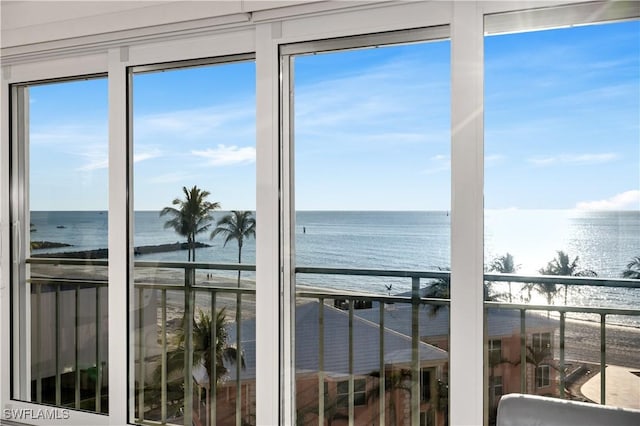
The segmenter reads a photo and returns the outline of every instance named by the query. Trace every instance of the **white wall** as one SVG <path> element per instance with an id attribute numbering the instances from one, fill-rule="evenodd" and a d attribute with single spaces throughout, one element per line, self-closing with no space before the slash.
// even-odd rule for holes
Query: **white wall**
<path id="1" fill-rule="evenodd" d="M 303 4 L 317 3 L 317 0 L 255 1 L 240 0 L 188 1 L 4 1 L 0 2 L 0 12 L 1 16 L 0 27 L 2 32 L 1 45 L 3 50 L 18 46 L 128 30 L 174 23 L 262 11 Z M 350 4 L 343 4 L 339 7 L 344 7 Z M 358 2 L 350 2 L 352 6 Z"/>

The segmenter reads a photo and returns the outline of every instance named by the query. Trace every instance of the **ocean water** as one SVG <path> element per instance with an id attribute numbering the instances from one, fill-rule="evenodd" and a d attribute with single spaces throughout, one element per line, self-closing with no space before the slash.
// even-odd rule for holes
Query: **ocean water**
<path id="1" fill-rule="evenodd" d="M 414 270 L 435 270 L 450 267 L 450 215 L 443 211 L 411 212 L 355 212 L 301 211 L 296 214 L 296 265 L 305 266 Z M 556 250 L 563 250 L 572 257 L 579 256 L 579 266 L 595 271 L 599 277 L 619 277 L 634 256 L 640 256 L 640 211 L 590 212 L 555 210 L 505 210 L 485 212 L 485 263 L 508 252 L 512 254 L 521 274 L 535 274 L 556 256 Z M 30 239 L 68 243 L 73 247 L 38 250 L 33 252 L 58 252 L 107 248 L 107 212 L 34 211 L 30 217 L 34 230 Z M 410 280 L 402 279 L 308 275 L 299 275 L 298 283 L 383 294 L 396 294 L 410 290 Z M 134 246 L 172 243 L 185 240 L 170 229 L 164 228 L 165 217 L 154 211 L 135 212 Z M 569 304 L 592 305 L 596 301 L 604 306 L 637 308 L 640 304 L 640 289 L 619 289 L 585 288 L 578 292 L 570 292 Z M 199 235 L 198 240 L 212 246 L 197 250 L 197 260 L 204 262 L 237 263 L 237 244 L 231 241 L 225 248 L 221 237 L 209 241 L 209 232 Z M 137 256 L 139 260 L 187 261 L 186 250 Z M 243 249 L 243 263 L 255 263 L 255 240 L 247 240 Z M 543 302 L 543 297 L 534 295 L 532 302 Z M 226 212 L 215 212 L 214 219 L 220 219 Z"/>

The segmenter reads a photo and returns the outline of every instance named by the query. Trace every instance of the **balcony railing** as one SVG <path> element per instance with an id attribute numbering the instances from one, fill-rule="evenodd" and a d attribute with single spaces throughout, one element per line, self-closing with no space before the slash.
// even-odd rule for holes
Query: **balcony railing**
<path id="1" fill-rule="evenodd" d="M 526 365 L 526 311 L 534 311 L 552 313 L 557 313 L 559 324 L 559 393 L 560 398 L 565 398 L 566 371 L 565 340 L 567 313 L 591 314 L 599 316 L 600 334 L 600 354 L 599 358 L 600 372 L 600 404 L 606 404 L 607 328 L 607 317 L 613 316 L 636 317 L 640 325 L 640 309 L 584 306 L 572 306 L 540 304 L 524 304 L 486 301 L 484 306 L 489 309 L 516 310 L 520 312 L 520 330 L 521 342 L 520 347 L 521 365 Z M 640 289 L 640 280 L 628 279 L 616 279 L 585 277 L 553 276 L 524 276 L 512 274 L 484 274 L 485 281 L 518 283 L 526 285 L 545 284 L 552 284 L 575 287 L 601 287 L 625 289 Z M 526 393 L 526 380 L 525 369 L 521 367 L 521 392 Z M 640 368 L 640 355 L 636 363 L 635 368 Z"/>
<path id="2" fill-rule="evenodd" d="M 107 413 L 107 395 L 104 376 L 106 362 L 107 342 L 99 337 L 103 335 L 106 316 L 103 306 L 107 299 L 107 281 L 98 277 L 94 279 L 50 275 L 37 273 L 38 266 L 75 266 L 104 268 L 108 266 L 107 261 L 95 260 L 89 261 L 77 259 L 37 259 L 33 258 L 28 260 L 32 271 L 31 277 L 27 281 L 31 288 L 31 351 L 30 356 L 32 365 L 26 365 L 25 369 L 32 369 L 32 400 L 36 402 L 102 413 Z M 63 366 L 63 352 L 69 348 L 62 348 L 63 343 L 62 334 L 69 327 L 63 327 L 65 314 L 70 314 L 73 319 L 73 366 L 71 371 Z M 43 379 L 50 377 L 42 370 L 45 363 L 44 355 L 51 353 L 43 347 L 46 332 L 47 342 L 53 339 L 54 352 L 53 356 L 54 370 L 54 391 L 43 396 Z M 86 337 L 87 327 L 92 327 L 94 349 L 89 348 L 95 357 L 95 361 L 91 367 L 83 369 L 80 363 L 80 349 L 81 330 Z M 63 393 L 63 376 L 68 376 L 73 372 L 73 395 L 72 402 L 68 401 L 69 397 L 66 385 Z M 71 312 L 63 312 L 63 297 L 68 297 L 72 291 L 73 308 Z M 80 313 L 82 306 L 91 306 L 92 318 L 88 318 Z M 53 309 L 48 310 L 53 318 L 45 318 L 44 304 L 53 305 Z M 93 392 L 81 383 L 93 381 Z M 85 353 L 88 345 L 83 345 Z M 47 319 L 53 323 L 46 323 Z"/>
<path id="3" fill-rule="evenodd" d="M 138 330 L 143 329 L 145 322 L 144 292 L 150 290 L 160 291 L 161 328 L 159 332 L 161 340 L 160 365 L 161 376 L 160 385 L 160 404 L 161 410 L 159 419 L 150 419 L 145 417 L 145 386 L 138 385 L 137 394 L 137 419 L 139 423 L 160 424 L 168 423 L 167 404 L 168 345 L 167 314 L 168 300 L 167 293 L 178 290 L 184 292 L 184 318 L 195 318 L 196 297 L 202 295 L 209 296 L 211 320 L 215 322 L 215 314 L 220 308 L 220 295 L 231 295 L 235 300 L 234 314 L 235 346 L 238 358 L 243 356 L 242 341 L 243 317 L 243 296 L 251 296 L 255 299 L 255 288 L 244 288 L 206 284 L 196 275 L 196 271 L 255 271 L 255 265 L 140 261 L 135 261 L 136 272 L 143 269 L 164 270 L 184 270 L 184 282 L 160 283 L 147 282 L 143 279 L 136 279 L 135 286 L 137 296 Z M 199 402 L 194 403 L 193 357 L 194 345 L 192 340 L 194 333 L 194 321 L 183 321 L 184 332 L 184 399 L 182 416 L 185 424 L 191 424 L 195 410 L 200 410 Z M 239 358 L 234 364 L 235 396 L 235 424 L 239 425 L 250 416 L 250 408 L 243 413 L 242 406 L 243 399 L 241 378 L 242 364 Z M 136 376 L 139 384 L 146 382 L 146 363 L 159 361 L 147 355 L 145 341 L 142 337 L 138 335 Z M 218 419 L 217 394 L 217 386 L 210 386 L 209 404 L 205 419 L 214 419 Z M 211 359 L 211 378 L 217 378 L 216 368 L 220 368 L 214 355 Z M 210 328 L 210 342 L 218 342 L 217 329 L 213 324 Z M 201 424 L 211 424 L 209 420 L 201 421 Z M 230 306 L 222 304 L 226 308 Z"/>
<path id="4" fill-rule="evenodd" d="M 135 271 L 171 271 L 174 277 L 168 281 L 143 274 L 135 279 L 136 336 L 136 422 L 152 424 L 191 423 L 195 416 L 203 426 L 219 418 L 218 386 L 210 384 L 209 402 L 203 415 L 200 400 L 194 400 L 193 321 L 184 321 L 184 378 L 181 414 L 169 413 L 168 365 L 171 348 L 168 309 L 183 310 L 185 318 L 195 318 L 195 308 L 207 304 L 212 316 L 223 306 L 233 311 L 233 340 L 238 356 L 255 356 L 255 348 L 249 353 L 245 351 L 247 342 L 243 337 L 243 321 L 251 320 L 253 313 L 247 313 L 247 299 L 255 299 L 255 287 L 211 284 L 209 274 L 218 271 L 255 271 L 255 265 L 135 261 Z M 356 420 L 355 382 L 358 375 L 354 368 L 355 353 L 362 349 L 354 347 L 354 324 L 363 319 L 378 328 L 377 348 L 369 349 L 377 352 L 378 365 L 376 414 L 381 425 L 390 416 L 385 385 L 389 364 L 396 361 L 385 359 L 385 341 L 390 327 L 401 327 L 388 321 L 389 309 L 406 309 L 406 329 L 392 330 L 410 339 L 410 357 L 408 365 L 410 424 L 421 424 L 421 351 L 424 345 L 432 345 L 422 333 L 431 321 L 427 307 L 447 307 L 450 299 L 424 297 L 423 289 L 436 280 L 448 282 L 451 274 L 447 271 L 417 271 L 299 267 L 295 270 L 298 283 L 305 282 L 305 277 L 334 276 L 389 278 L 407 281 L 408 293 L 392 295 L 369 294 L 359 291 L 348 291 L 299 285 L 296 292 L 297 304 L 313 301 L 317 303 L 317 400 L 314 406 L 319 424 L 324 424 L 327 414 L 324 384 L 329 372 L 326 365 L 327 355 L 337 349 L 326 346 L 328 330 L 324 327 L 327 315 L 339 309 L 345 314 L 348 335 L 346 351 L 347 357 L 348 402 L 345 411 L 351 424 Z M 607 327 L 609 317 L 613 315 L 640 318 L 640 309 L 514 303 L 485 301 L 486 310 L 515 311 L 519 313 L 519 363 L 521 392 L 527 392 L 527 343 L 528 323 L 535 313 L 549 313 L 559 325 L 558 347 L 553 349 L 557 355 L 559 378 L 557 396 L 565 398 L 566 370 L 565 338 L 567 315 L 575 313 L 598 315 L 600 322 L 600 403 L 606 403 Z M 63 404 L 61 396 L 62 372 L 60 338 L 60 296 L 63 291 L 74 291 L 75 319 L 79 318 L 80 290 L 108 286 L 105 278 L 81 279 L 34 275 L 30 279 L 35 306 L 32 315 L 38 316 L 44 285 L 55 297 L 55 320 L 52 326 L 55 334 L 55 405 Z M 601 286 L 609 288 L 640 289 L 640 280 L 572 277 L 528 276 L 505 274 L 485 274 L 484 281 L 526 284 L 545 283 L 574 286 Z M 238 359 L 231 367 L 231 376 L 235 383 L 235 414 L 232 423 L 251 422 L 251 382 L 242 378 L 242 362 Z M 102 354 L 107 341 L 95 340 L 95 412 L 104 411 L 104 360 Z M 43 402 L 41 375 L 38 370 L 42 333 L 40 319 L 34 319 L 32 360 L 35 366 L 35 402 Z M 160 412 L 151 415 L 147 397 L 149 368 L 160 368 Z M 64 259 L 32 259 L 28 260 L 31 266 L 44 265 L 107 267 L 107 261 Z M 159 329 L 153 331 L 158 338 L 159 353 L 150 353 L 143 335 L 145 324 Z M 101 336 L 102 292 L 95 290 L 95 335 Z M 69 407 L 83 409 L 79 374 L 75 374 L 75 401 Z M 152 292 L 157 305 L 152 309 L 144 303 L 147 292 Z M 211 360 L 211 377 L 217 380 L 216 369 L 220 368 L 214 355 Z M 210 342 L 217 342 L 216 327 L 211 327 Z M 437 394 L 432 391 L 430 405 L 438 406 Z M 80 371 L 76 346 L 74 372 Z M 76 320 L 74 342 L 78 342 L 79 325 Z M 154 311 L 151 322 L 145 315 L 147 309 Z M 246 363 L 255 366 L 255 359 L 247 359 Z"/>

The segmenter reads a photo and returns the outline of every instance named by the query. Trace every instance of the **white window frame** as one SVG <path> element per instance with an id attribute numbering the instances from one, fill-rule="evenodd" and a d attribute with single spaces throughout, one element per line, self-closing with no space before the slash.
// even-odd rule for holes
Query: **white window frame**
<path id="1" fill-rule="evenodd" d="M 283 240 L 288 243 L 284 248 L 283 282 L 284 292 L 283 305 L 286 311 L 283 339 L 291 344 L 285 344 L 284 353 L 285 362 L 284 377 L 285 383 L 290 384 L 291 393 L 295 395 L 295 355 L 294 351 L 295 321 L 295 190 L 294 162 L 295 140 L 293 117 L 293 107 L 295 100 L 293 60 L 296 55 L 311 54 L 318 52 L 326 52 L 407 43 L 449 40 L 450 27 L 445 24 L 406 30 L 390 31 L 294 43 L 283 43 L 279 46 L 280 56 L 281 86 L 280 93 L 281 99 L 282 141 L 282 192 Z M 286 424 L 294 424 L 295 397 L 285 397 L 285 405 L 289 400 L 292 406 L 285 409 L 285 413 L 291 416 L 285 420 Z"/>
<path id="2" fill-rule="evenodd" d="M 550 355 L 552 352 L 552 332 L 542 332 L 538 333 L 532 333 L 532 347 L 534 351 L 542 352 L 544 350 L 548 351 Z M 544 344 L 546 341 L 546 345 Z"/>
<path id="3" fill-rule="evenodd" d="M 489 362 L 493 358 L 495 357 L 498 362 L 502 359 L 502 340 L 500 339 L 489 339 L 488 344 L 488 358 Z"/>
<path id="4" fill-rule="evenodd" d="M 27 85 L 31 82 L 83 78 L 81 76 L 106 74 L 106 55 L 95 54 L 82 57 L 80 62 L 74 58 L 68 58 L 22 64 L 11 66 L 10 71 L 3 69 L 2 90 L 2 127 L 7 130 L 2 132 L 2 147 L 0 153 L 0 165 L 2 184 L 0 191 L 2 200 L 0 215 L 3 219 L 2 224 L 1 260 L 0 267 L 2 284 L 1 291 L 0 320 L 2 342 L 0 356 L 1 373 L 0 380 L 0 400 L 3 419 L 7 419 L 4 410 L 16 410 L 25 413 L 35 413 L 44 408 L 51 410 L 52 407 L 10 398 L 21 391 L 23 399 L 26 391 L 30 394 L 31 388 L 27 378 L 22 381 L 22 388 L 14 381 L 14 388 L 10 389 L 12 370 L 20 371 L 19 367 L 10 363 L 11 357 L 9 351 L 13 348 L 13 360 L 22 358 L 30 369 L 28 345 L 11 345 L 10 317 L 14 315 L 14 335 L 19 327 L 16 320 L 18 315 L 24 319 L 28 313 L 24 310 L 12 312 L 11 304 L 22 306 L 17 299 L 10 299 L 11 288 L 10 273 L 12 263 L 24 263 L 24 254 L 11 252 L 9 232 L 19 232 L 21 219 L 16 217 L 13 224 L 6 223 L 10 208 L 9 170 L 12 159 L 8 156 L 11 143 L 28 144 L 28 129 L 21 128 L 19 135 L 14 122 L 12 128 L 13 133 L 10 137 L 8 130 L 10 126 L 8 106 L 10 89 L 16 94 L 20 91 L 19 85 Z M 81 424 L 104 425 L 109 424 L 109 416 L 72 410 L 64 410 L 56 407 L 55 412 L 60 418 L 55 421 L 28 417 L 24 417 L 22 421 L 36 425 L 65 424 Z M 19 164 L 23 168 L 16 177 L 24 178 L 26 173 L 25 164 Z M 25 200 L 14 200 L 22 211 L 29 207 L 21 204 Z M 11 107 L 16 111 L 18 104 L 14 101 Z M 25 185 L 16 190 L 23 192 Z M 10 258 L 9 253 L 15 253 L 14 258 Z M 21 229 L 23 235 L 26 229 Z M 17 233 L 13 236 L 20 238 Z M 28 321 L 24 326 L 28 328 Z"/>
<path id="5" fill-rule="evenodd" d="M 133 340 L 135 334 L 133 316 L 135 312 L 134 304 L 128 302 L 134 300 L 134 290 L 129 280 L 133 275 L 133 244 L 129 244 L 129 239 L 133 234 L 133 219 L 134 212 L 133 161 L 126 161 L 133 158 L 133 121 L 130 92 L 132 85 L 132 76 L 129 69 L 157 64 L 173 64 L 179 67 L 187 64 L 191 61 L 200 61 L 207 62 L 211 59 L 224 58 L 231 58 L 238 55 L 253 54 L 255 50 L 255 35 L 253 29 L 239 29 L 241 30 L 178 40 L 171 40 L 166 43 L 157 43 L 111 49 L 109 53 L 109 60 L 110 96 L 110 111 L 116 116 L 110 121 L 113 147 L 110 151 L 110 160 L 119 170 L 111 176 L 110 187 L 110 205 L 116 205 L 117 210 L 113 220 L 118 222 L 118 229 L 127 229 L 126 233 L 110 234 L 109 246 L 119 248 L 114 252 L 125 254 L 110 262 L 110 275 L 112 263 L 117 262 L 113 267 L 113 271 L 117 278 L 110 277 L 110 282 L 124 282 L 128 284 L 110 292 L 110 315 L 112 302 L 127 307 L 129 321 L 123 315 L 113 321 L 120 321 L 118 329 L 125 330 L 129 340 L 129 347 L 120 343 L 114 350 L 122 365 L 127 365 L 129 374 L 124 370 L 116 373 L 120 389 L 127 389 L 127 398 L 117 395 L 116 407 L 113 411 L 110 401 L 110 414 L 113 418 L 112 424 L 132 424 L 135 420 L 135 385 Z M 256 256 L 263 247 L 258 233 L 256 241 Z M 272 331 L 266 334 L 274 339 Z M 112 229 L 110 213 L 109 229 Z M 112 358 L 110 345 L 110 364 Z M 259 298 L 257 289 L 256 300 Z"/>
<path id="6" fill-rule="evenodd" d="M 550 366 L 547 364 L 542 364 L 537 366 L 535 371 L 536 389 L 539 390 L 550 386 Z"/>
<path id="7" fill-rule="evenodd" d="M 348 390 L 349 384 L 349 380 L 344 380 L 336 381 L 336 404 L 337 408 L 342 409 L 347 409 L 349 405 L 349 394 Z M 364 378 L 354 378 L 354 406 L 363 406 L 367 405 L 366 397 L 367 389 L 367 380 Z M 341 392 L 340 389 L 341 385 L 347 385 L 347 392 Z M 362 384 L 363 390 L 356 390 L 356 384 Z M 360 394 L 362 402 L 360 404 L 355 396 Z M 345 397 L 340 401 L 340 397 Z"/>
<path id="8" fill-rule="evenodd" d="M 290 278 L 284 268 L 291 264 L 291 245 L 287 244 L 287 223 L 281 212 L 280 197 L 290 170 L 281 166 L 281 135 L 279 91 L 279 46 L 283 44 L 450 24 L 452 129 L 451 151 L 452 207 L 450 386 L 450 425 L 480 424 L 483 419 L 483 197 L 483 52 L 484 34 L 515 31 L 596 21 L 638 17 L 637 7 L 631 2 L 598 3 L 584 0 L 550 0 L 542 2 L 531 1 L 364 3 L 353 5 L 301 5 L 253 12 L 250 16 L 239 13 L 210 23 L 211 28 L 204 28 L 195 21 L 176 27 L 149 28 L 80 39 L 76 45 L 65 40 L 16 48 L 8 61 L 3 58 L 0 92 L 0 343 L 0 408 L 37 409 L 42 405 L 11 400 L 10 329 L 11 295 L 9 277 L 11 265 L 9 239 L 13 228 L 9 222 L 10 123 L 9 84 L 107 72 L 109 80 L 109 283 L 128 283 L 129 272 L 127 230 L 129 226 L 127 196 L 130 192 L 131 154 L 127 138 L 127 66 L 256 52 L 257 203 L 261 224 L 257 231 L 256 264 L 258 282 L 256 301 L 257 332 L 257 420 L 259 424 L 293 424 L 295 409 L 293 401 L 292 313 Z M 127 423 L 132 384 L 126 370 L 133 369 L 128 348 L 120 336 L 133 333 L 127 317 L 131 295 L 127 285 L 109 286 L 109 363 L 127 368 L 109 368 L 109 416 L 70 411 L 71 418 L 56 422 L 32 420 L 32 424 L 122 425 Z"/>

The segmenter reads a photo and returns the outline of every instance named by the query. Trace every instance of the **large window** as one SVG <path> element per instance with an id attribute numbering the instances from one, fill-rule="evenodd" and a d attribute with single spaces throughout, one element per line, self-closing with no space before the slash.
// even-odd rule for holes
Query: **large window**
<path id="1" fill-rule="evenodd" d="M 370 419 L 406 424 L 419 423 L 422 397 L 421 387 L 422 371 L 432 371 L 446 393 L 445 372 L 448 368 L 448 315 L 450 255 L 450 202 L 449 43 L 445 40 L 420 42 L 426 38 L 441 38 L 447 35 L 446 28 L 331 41 L 319 44 L 287 46 L 284 50 L 292 95 L 290 112 L 294 192 L 292 196 L 291 244 L 294 249 L 293 271 L 295 286 L 296 409 L 305 425 L 335 420 L 330 404 L 323 406 L 321 396 L 324 377 L 349 375 L 350 379 L 339 384 L 338 406 L 345 406 L 348 418 L 358 422 Z M 366 375 L 370 398 L 362 400 L 356 376 Z M 423 297 L 446 299 L 441 303 L 422 302 Z M 447 406 L 437 406 L 439 419 L 446 416 Z M 392 408 L 397 404 L 413 407 L 407 411 Z"/>
<path id="2" fill-rule="evenodd" d="M 255 202 L 255 65 L 249 56 L 241 56 L 214 60 L 131 68 L 133 108 L 133 251 L 134 276 L 130 283 L 133 289 L 135 312 L 135 336 L 131 341 L 135 355 L 135 420 L 204 425 L 246 423 L 255 418 L 255 376 L 256 372 L 255 325 L 255 247 L 256 225 Z"/>
<path id="3" fill-rule="evenodd" d="M 12 125 L 14 131 L 11 206 L 12 223 L 13 295 L 13 399 L 100 413 L 108 413 L 108 329 L 107 228 L 108 206 L 107 175 L 108 168 L 107 99 L 107 80 L 101 77 L 91 77 L 81 80 L 12 86 L 12 95 L 15 107 Z"/>
<path id="4" fill-rule="evenodd" d="M 50 419 L 25 417 L 39 409 L 72 425 L 140 424 L 215 425 L 309 424 L 450 425 L 493 423 L 500 394 L 519 392 L 640 409 L 625 389 L 639 372 L 640 294 L 640 77 L 640 12 L 635 2 L 571 0 L 553 8 L 533 2 L 435 1 L 277 4 L 232 0 L 223 7 L 205 2 L 190 8 L 173 1 L 144 6 L 55 3 L 55 13 L 20 2 L 1 2 L 0 145 L 0 403 L 3 419 L 42 426 Z"/>
<path id="5" fill-rule="evenodd" d="M 625 405 L 624 400 L 615 398 L 615 383 L 606 377 L 605 366 L 610 363 L 630 370 L 640 365 L 639 351 L 622 349 L 640 327 L 640 322 L 631 310 L 638 308 L 639 290 L 620 280 L 632 276 L 634 261 L 640 252 L 640 143 L 640 74 L 640 23 L 636 20 L 533 31 L 494 35 L 485 38 L 485 242 L 487 319 L 486 340 L 510 329 L 508 362 L 502 366 L 505 390 L 564 397 L 578 394 L 591 401 Z M 606 395 L 585 394 L 581 390 L 599 387 L 601 381 L 606 387 Z M 629 311 L 630 315 L 610 316 L 610 308 Z M 504 302 L 531 308 L 506 309 Z M 503 302 L 502 309 L 491 307 L 492 302 Z M 488 27 L 498 21 L 487 20 Z M 533 334 L 530 340 L 521 334 Z M 588 377 L 582 371 L 593 371 Z M 566 379 L 573 372 L 573 381 Z"/>

